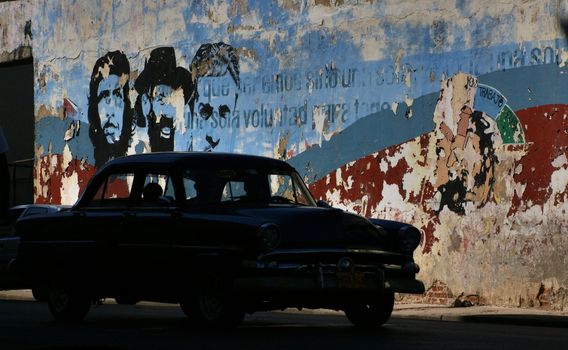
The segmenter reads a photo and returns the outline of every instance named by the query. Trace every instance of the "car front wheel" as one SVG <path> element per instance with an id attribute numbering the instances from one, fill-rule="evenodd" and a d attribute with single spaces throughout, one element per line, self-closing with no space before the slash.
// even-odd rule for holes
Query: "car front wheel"
<path id="1" fill-rule="evenodd" d="M 357 327 L 366 328 L 378 327 L 388 321 L 392 313 L 394 305 L 394 293 L 385 293 L 372 301 L 353 303 L 345 307 L 344 311 L 346 316 L 352 324 Z"/>
<path id="2" fill-rule="evenodd" d="M 230 281 L 218 274 L 213 273 L 205 276 L 202 276 L 191 290 L 188 297 L 181 302 L 180 305 L 183 311 L 190 320 L 197 325 L 214 328 L 230 328 L 235 327 L 244 319 L 244 311 L 238 305 L 237 299 L 231 291 Z"/>
<path id="3" fill-rule="evenodd" d="M 51 313 L 55 320 L 67 322 L 80 321 L 85 317 L 89 310 L 91 305 L 90 300 L 85 297 L 79 292 L 69 287 L 54 284 L 49 287 L 48 302 L 48 306 Z"/>

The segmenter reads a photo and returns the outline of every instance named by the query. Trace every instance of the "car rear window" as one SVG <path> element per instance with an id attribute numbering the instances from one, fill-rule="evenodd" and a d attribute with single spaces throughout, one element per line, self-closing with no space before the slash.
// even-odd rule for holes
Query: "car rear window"
<path id="1" fill-rule="evenodd" d="M 134 177 L 133 173 L 119 173 L 109 175 L 105 181 L 101 183 L 96 193 L 88 206 L 127 206 L 132 190 L 132 186 Z"/>

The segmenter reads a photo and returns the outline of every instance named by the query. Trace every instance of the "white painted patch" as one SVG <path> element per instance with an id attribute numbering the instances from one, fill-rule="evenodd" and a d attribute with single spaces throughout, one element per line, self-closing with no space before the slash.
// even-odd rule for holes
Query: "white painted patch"
<path id="1" fill-rule="evenodd" d="M 566 192 L 568 188 L 568 168 L 562 168 L 552 173 L 550 187 L 553 191 L 553 195 L 555 194 L 562 193 Z"/>
<path id="2" fill-rule="evenodd" d="M 337 168 L 335 176 L 336 176 L 336 186 L 338 187 L 342 185 L 343 181 L 342 177 L 342 173 L 341 168 Z"/>
<path id="3" fill-rule="evenodd" d="M 407 116 L 408 118 L 412 117 L 412 107 L 414 100 L 415 99 L 411 98 L 407 95 L 405 95 L 405 102 L 408 107 L 409 111 L 409 114 Z"/>
<path id="4" fill-rule="evenodd" d="M 396 115 L 398 107 L 399 104 L 397 102 L 393 102 L 391 105 L 391 109 L 393 113 L 394 114 Z"/>
<path id="5" fill-rule="evenodd" d="M 67 205 L 71 205 L 75 203 L 75 202 L 79 196 L 78 175 L 75 171 L 68 177 L 66 176 L 62 177 L 61 200 L 61 204 Z"/>
<path id="6" fill-rule="evenodd" d="M 326 193 L 325 197 L 327 202 L 331 204 L 333 206 L 338 206 L 338 208 L 341 204 L 341 198 L 340 193 L 337 189 L 333 189 L 330 191 L 329 189 Z"/>
<path id="7" fill-rule="evenodd" d="M 63 160 L 62 165 L 63 169 L 64 169 L 68 168 L 70 164 L 73 159 L 73 156 L 69 148 L 68 144 L 65 144 L 64 147 L 62 157 L 63 155 Z"/>
<path id="8" fill-rule="evenodd" d="M 357 161 L 355 160 L 356 161 L 352 161 L 346 164 L 344 167 L 346 171 L 355 164 L 356 164 Z"/>
<path id="9" fill-rule="evenodd" d="M 49 159 L 49 173 L 52 174 L 54 173 L 58 165 L 58 160 L 56 155 L 51 154 L 51 151 L 48 153 L 50 154 Z M 51 147 L 50 148 L 49 146 L 50 150 L 51 150 Z M 51 146 L 51 143 L 50 145 Z"/>
<path id="10" fill-rule="evenodd" d="M 423 178 L 424 178 L 422 173 L 409 171 L 403 175 L 402 181 L 402 185 L 403 189 L 407 192 L 405 200 L 408 200 L 410 193 L 416 194 L 420 192 Z"/>
<path id="11" fill-rule="evenodd" d="M 68 176 L 64 175 L 61 179 L 62 183 L 61 190 L 61 204 L 70 205 L 76 201 L 79 196 L 78 175 L 75 171 Z M 63 169 L 68 168 L 70 164 L 73 160 L 73 156 L 67 144 L 65 144 L 63 152 Z"/>
<path id="12" fill-rule="evenodd" d="M 339 9 L 332 6 L 312 6 L 307 8 L 308 12 L 308 19 L 311 24 L 320 25 L 325 24 L 325 20 L 330 20 L 333 15 L 339 13 Z"/>
<path id="13" fill-rule="evenodd" d="M 409 207 L 409 205 L 401 195 L 398 185 L 394 184 L 390 185 L 383 181 L 383 186 L 382 195 L 383 199 L 379 205 L 379 210 L 382 212 L 389 212 L 395 210 L 399 212 L 405 212 Z"/>
<path id="14" fill-rule="evenodd" d="M 346 182 L 346 185 L 344 182 L 344 187 L 347 191 L 348 190 L 352 189 L 354 181 L 353 178 L 353 176 L 349 176 Z"/>
<path id="15" fill-rule="evenodd" d="M 317 106 L 313 108 L 313 118 L 315 125 L 315 129 L 320 136 L 319 138 L 319 142 L 320 146 L 321 146 L 323 134 L 324 134 L 324 128 L 326 117 L 325 111 L 321 108 Z"/>
<path id="16" fill-rule="evenodd" d="M 559 168 L 567 164 L 568 164 L 568 160 L 566 154 L 562 154 L 562 155 L 554 159 L 552 163 L 552 166 L 556 168 Z"/>
<path id="17" fill-rule="evenodd" d="M 388 157 L 387 160 L 389 164 L 390 167 L 394 167 L 398 164 L 400 160 L 404 159 L 405 157 L 406 152 L 405 151 L 406 147 L 405 146 L 407 145 L 405 145 Z"/>
<path id="18" fill-rule="evenodd" d="M 369 198 L 367 194 L 366 194 L 362 196 L 361 201 L 361 212 L 358 214 L 363 215 L 367 212 L 367 210 L 369 203 Z"/>

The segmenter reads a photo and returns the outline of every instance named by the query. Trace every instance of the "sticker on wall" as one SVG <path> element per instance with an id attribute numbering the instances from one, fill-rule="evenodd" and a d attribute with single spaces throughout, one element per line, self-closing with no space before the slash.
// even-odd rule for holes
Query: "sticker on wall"
<path id="1" fill-rule="evenodd" d="M 482 84 L 477 84 L 477 89 L 475 97 L 474 109 L 486 113 L 490 118 L 496 119 L 506 104 L 508 100 L 498 90 L 492 87 Z"/>
<path id="2" fill-rule="evenodd" d="M 505 105 L 498 117 L 496 119 L 499 130 L 504 144 L 523 144 L 525 141 L 524 132 L 521 124 L 518 118 L 512 109 L 507 105 Z"/>
<path id="3" fill-rule="evenodd" d="M 523 131 L 518 118 L 513 111 L 507 104 L 507 98 L 500 92 L 496 89 L 490 86 L 478 83 L 475 98 L 474 109 L 483 112 L 490 117 L 497 121 L 497 125 L 503 142 L 503 144 L 520 144 L 524 143 Z"/>

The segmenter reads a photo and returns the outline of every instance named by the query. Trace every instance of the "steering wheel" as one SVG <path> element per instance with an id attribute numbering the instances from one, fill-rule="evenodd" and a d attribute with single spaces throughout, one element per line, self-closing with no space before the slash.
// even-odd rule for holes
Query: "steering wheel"
<path id="1" fill-rule="evenodd" d="M 270 197 L 270 201 L 271 203 L 284 204 L 288 204 L 293 203 L 293 201 L 285 197 L 277 195 Z"/>

